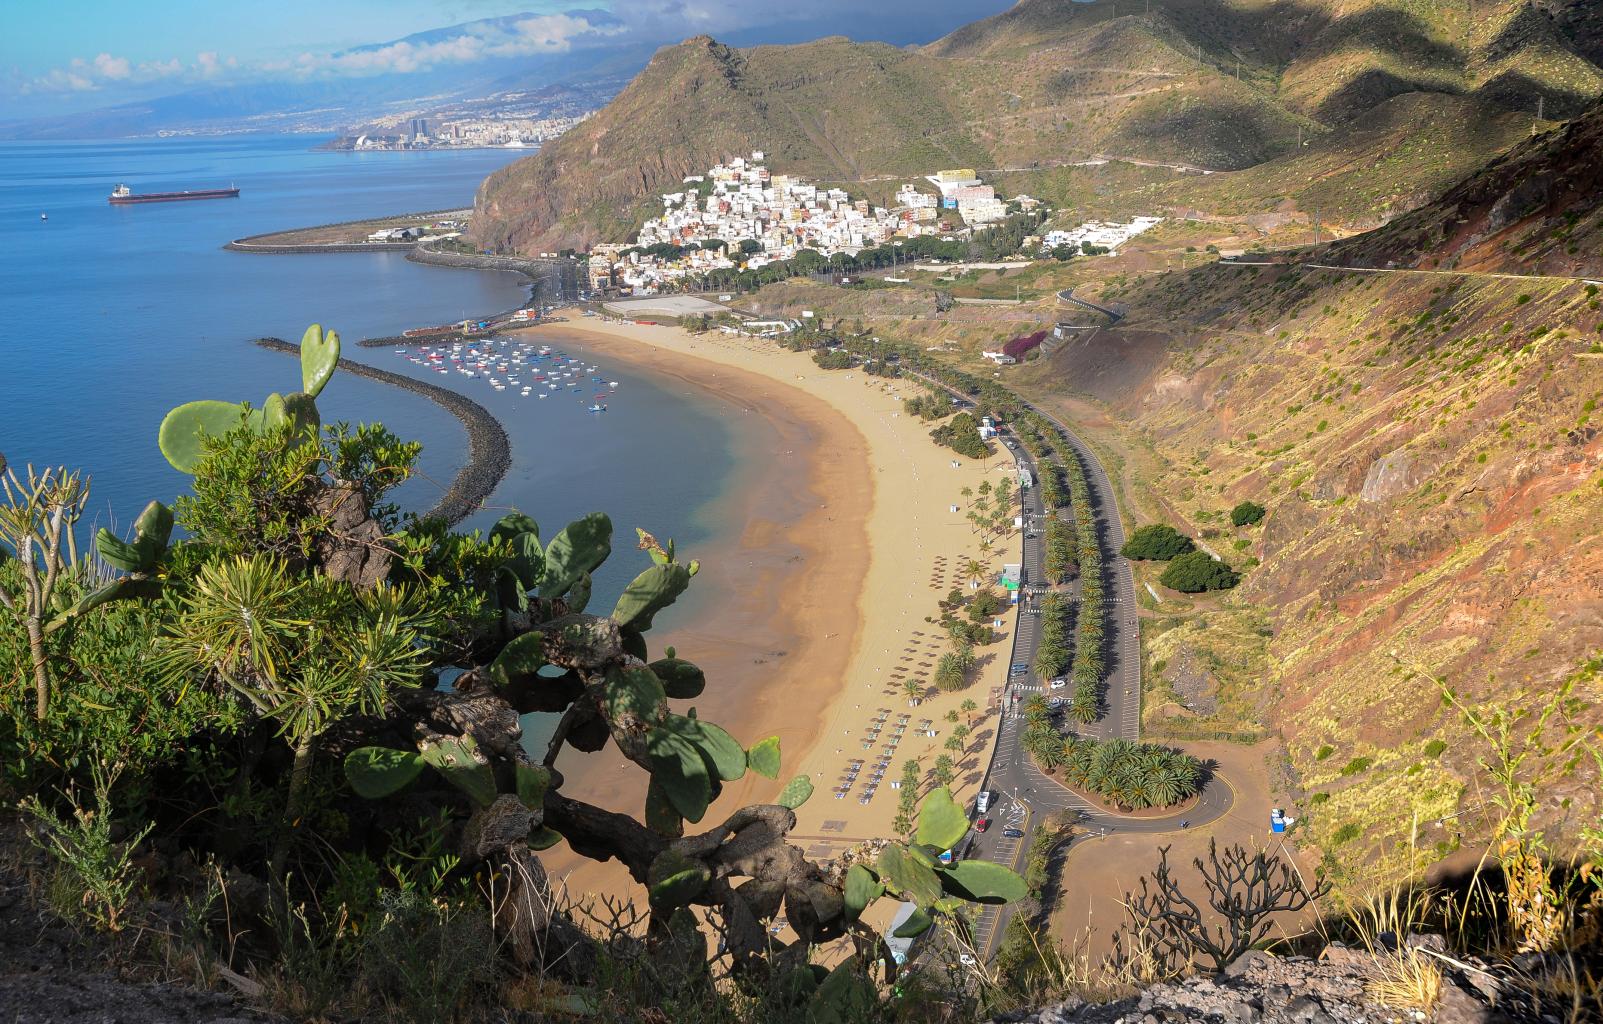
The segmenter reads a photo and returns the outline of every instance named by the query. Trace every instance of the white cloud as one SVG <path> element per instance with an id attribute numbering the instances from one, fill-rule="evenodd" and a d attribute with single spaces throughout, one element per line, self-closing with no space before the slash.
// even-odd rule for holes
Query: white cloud
<path id="1" fill-rule="evenodd" d="M 149 61 L 136 64 L 130 59 L 103 52 L 91 59 L 75 58 L 64 68 L 56 68 L 26 84 L 23 92 L 78 92 L 95 91 L 109 84 L 123 84 L 146 83 L 185 75 L 185 65 L 178 59 Z"/>
<path id="2" fill-rule="evenodd" d="M 132 64 L 127 58 L 115 57 L 108 53 L 101 53 L 95 57 L 91 63 L 97 77 L 113 81 L 126 79 L 132 74 Z"/>
<path id="3" fill-rule="evenodd" d="M 525 17 L 509 23 L 471 26 L 460 35 L 431 42 L 400 41 L 382 46 L 331 53 L 304 53 L 290 60 L 245 62 L 210 51 L 201 52 L 188 64 L 176 58 L 138 63 L 104 52 L 91 59 L 77 58 L 27 83 L 24 92 L 88 92 L 114 85 L 148 83 L 163 79 L 210 81 L 231 77 L 337 77 L 425 71 L 444 64 L 468 63 L 488 59 L 527 56 L 568 51 L 580 38 L 598 39 L 625 31 L 621 25 L 594 24 L 582 15 L 548 14 Z"/>
<path id="4" fill-rule="evenodd" d="M 526 56 L 567 51 L 580 37 L 597 37 L 619 33 L 622 27 L 594 25 L 584 17 L 566 14 L 534 15 L 505 25 L 470 26 L 470 30 L 448 39 L 418 43 L 399 41 L 388 45 L 329 54 L 304 53 L 285 67 L 300 74 L 328 73 L 354 75 L 424 71 L 443 64 L 468 63 L 486 59 Z"/>

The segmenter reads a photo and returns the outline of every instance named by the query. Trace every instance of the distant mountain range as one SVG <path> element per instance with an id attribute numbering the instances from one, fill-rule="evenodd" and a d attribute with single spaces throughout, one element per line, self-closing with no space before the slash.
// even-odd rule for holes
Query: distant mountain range
<path id="1" fill-rule="evenodd" d="M 67 139 L 140 136 L 161 133 L 215 133 L 252 130 L 332 131 L 401 110 L 426 111 L 443 105 L 490 99 L 501 93 L 534 89 L 557 83 L 583 85 L 627 80 L 649 57 L 653 44 L 637 41 L 615 43 L 598 34 L 596 42 L 560 52 L 441 64 L 429 70 L 298 81 L 271 81 L 191 88 L 158 98 L 117 104 L 81 113 L 0 122 L 0 139 Z M 379 51 L 402 44 L 417 48 L 444 43 L 459 37 L 492 34 L 531 15 L 525 14 L 467 22 L 334 53 L 334 60 Z M 614 27 L 618 19 L 604 11 L 575 11 L 600 28 Z M 615 88 L 598 97 L 603 101 Z"/>
<path id="2" fill-rule="evenodd" d="M 1335 204 L 1325 212 L 1371 224 L 1419 204 L 1515 141 L 1537 119 L 1574 117 L 1603 95 L 1603 6 L 1592 0 L 1475 0 L 1471 20 L 1463 3 L 1401 6 L 1384 0 L 1160 0 L 1086 4 L 1069 0 L 1021 0 L 1013 7 L 916 49 L 830 38 L 799 45 L 740 48 L 703 36 L 663 50 L 606 109 L 538 154 L 495 173 L 481 189 L 475 233 L 489 247 L 525 251 L 625 237 L 664 187 L 733 153 L 763 148 L 774 170 L 845 182 L 927 173 L 942 167 L 976 167 L 1016 188 L 1059 199 L 1066 168 L 1110 155 L 1134 162 L 1231 173 L 1188 179 L 1163 194 L 1174 205 L 1199 196 L 1215 206 L 1270 206 L 1292 194 Z"/>
<path id="3" fill-rule="evenodd" d="M 567 37 L 564 49 L 507 56 L 494 55 L 518 48 L 492 45 L 514 38 L 518 24 L 551 15 L 525 13 L 470 21 L 328 54 L 329 64 L 360 65 L 359 58 L 395 48 L 421 49 L 447 47 L 455 41 L 489 40 L 482 59 L 442 61 L 424 70 L 317 77 L 309 80 L 268 80 L 186 88 L 165 96 L 119 103 L 83 112 L 31 118 L 0 118 L 0 139 L 69 139 L 145 136 L 161 133 L 219 133 L 243 131 L 337 131 L 401 112 L 423 115 L 437 109 L 495 105 L 497 97 L 560 85 L 597 96 L 598 106 L 640 70 L 660 46 L 683 38 L 683 21 L 632 22 L 601 9 L 576 8 L 561 12 L 563 17 L 581 19 L 592 28 Z M 853 13 L 853 33 L 898 43 L 926 40 L 956 24 L 959 18 L 935 9 L 915 18 L 907 17 L 904 8 Z M 731 33 L 731 43 L 783 43 L 812 39 L 838 29 L 839 8 L 811 13 L 803 9 L 775 13 L 770 25 Z M 975 0 L 974 7 L 995 9 L 1005 0 Z"/>

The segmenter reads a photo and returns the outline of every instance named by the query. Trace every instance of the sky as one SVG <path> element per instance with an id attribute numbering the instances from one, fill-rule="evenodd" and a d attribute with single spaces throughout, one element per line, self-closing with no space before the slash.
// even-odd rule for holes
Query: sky
<path id="1" fill-rule="evenodd" d="M 0 100 L 6 108 L 0 117 L 79 110 L 171 93 L 197 86 L 419 73 L 450 65 L 642 41 L 665 43 L 703 33 L 745 41 L 789 42 L 820 35 L 837 34 L 902 43 L 930 41 L 960 24 L 1003 10 L 1012 0 L 809 0 L 806 4 L 776 5 L 744 0 L 431 0 L 276 0 L 254 3 L 209 0 L 0 0 Z M 527 14 L 500 26 L 419 42 L 373 49 L 375 45 L 465 22 Z"/>

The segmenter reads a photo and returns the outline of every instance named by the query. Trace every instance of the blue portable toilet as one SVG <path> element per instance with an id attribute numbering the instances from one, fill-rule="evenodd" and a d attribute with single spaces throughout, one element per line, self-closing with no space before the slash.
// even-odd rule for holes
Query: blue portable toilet
<path id="1" fill-rule="evenodd" d="M 1281 808 L 1274 808 L 1271 813 L 1270 820 L 1272 833 L 1281 834 L 1285 832 L 1286 828 L 1286 822 Z"/>

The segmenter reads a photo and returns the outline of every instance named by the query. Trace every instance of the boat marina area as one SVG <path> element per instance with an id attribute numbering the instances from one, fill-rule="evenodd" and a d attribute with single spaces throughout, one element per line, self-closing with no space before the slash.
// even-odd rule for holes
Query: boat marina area
<path id="1" fill-rule="evenodd" d="M 607 379 L 599 366 L 546 345 L 536 345 L 495 337 L 395 349 L 395 353 L 414 364 L 444 375 L 454 374 L 481 382 L 497 392 L 512 390 L 522 397 L 575 399 L 590 413 L 606 412 L 608 402 L 616 393 L 620 382 Z"/>

